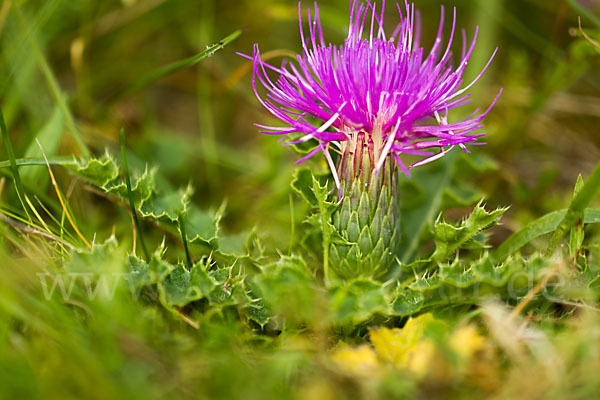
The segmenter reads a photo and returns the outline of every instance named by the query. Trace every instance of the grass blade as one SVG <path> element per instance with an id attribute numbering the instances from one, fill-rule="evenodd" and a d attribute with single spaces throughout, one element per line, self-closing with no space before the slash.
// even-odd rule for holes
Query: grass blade
<path id="1" fill-rule="evenodd" d="M 48 121 L 35 136 L 42 145 L 46 153 L 52 155 L 57 153 L 64 126 L 63 124 L 64 118 L 59 108 L 55 107 L 54 111 Z M 29 188 L 37 187 L 39 191 L 43 191 L 47 188 L 48 180 L 47 174 L 43 166 L 29 168 L 23 171 L 22 176 L 25 183 Z M 34 139 L 29 145 L 24 154 L 24 158 L 33 158 L 42 156 Z"/>
<path id="2" fill-rule="evenodd" d="M 0 128 L 9 159 L 9 163 L 12 170 L 16 191 L 22 206 L 28 217 L 29 215 L 27 209 L 25 206 L 25 194 L 21 179 L 19 173 L 14 153 L 11 142 L 9 137 L 3 114 L 0 108 Z"/>
<path id="3" fill-rule="evenodd" d="M 69 211 L 69 207 L 64 200 L 55 178 L 49 163 L 47 161 L 46 163 L 51 180 L 51 181 L 56 193 L 64 213 L 70 224 L 76 233 L 90 250 L 92 248 L 91 244 L 85 238 L 78 228 Z M 37 142 L 44 157 L 45 160 L 46 158 L 45 154 L 41 145 L 38 140 Z"/>
<path id="4" fill-rule="evenodd" d="M 52 70 L 40 48 L 34 32 L 31 28 L 26 18 L 21 9 L 16 2 L 12 2 L 19 20 L 24 28 L 29 33 L 28 37 L 35 56 L 53 97 L 64 116 L 67 127 L 82 154 L 86 156 L 90 155 L 90 151 L 84 143 L 79 130 L 76 125 L 74 117 L 68 106 L 64 95 Z"/>
<path id="5" fill-rule="evenodd" d="M 15 164 L 18 166 L 35 166 L 44 165 L 51 164 L 49 165 L 71 166 L 75 166 L 78 164 L 72 156 L 60 156 L 58 157 L 50 157 L 46 160 L 43 158 L 26 158 L 14 159 Z M 0 168 L 7 168 L 12 166 L 12 160 L 8 160 L 6 161 L 0 161 Z"/>
<path id="6" fill-rule="evenodd" d="M 178 61 L 162 67 L 146 75 L 141 78 L 120 94 L 115 97 L 120 98 L 125 97 L 141 89 L 155 81 L 163 77 L 171 74 L 177 71 L 191 66 L 197 63 L 203 59 L 210 56 L 215 52 L 221 49 L 234 40 L 241 34 L 241 30 L 237 30 L 220 41 L 201 52 L 193 56 L 183 60 Z"/>

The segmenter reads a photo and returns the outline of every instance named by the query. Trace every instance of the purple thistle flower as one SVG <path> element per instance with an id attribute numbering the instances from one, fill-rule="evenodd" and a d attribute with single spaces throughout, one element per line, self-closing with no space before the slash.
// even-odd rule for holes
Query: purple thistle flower
<path id="1" fill-rule="evenodd" d="M 374 4 L 352 0 L 348 35 L 342 45 L 325 44 L 316 2 L 313 19 L 308 8 L 308 35 L 303 31 L 301 9 L 299 4 L 300 29 L 303 51 L 296 58 L 296 62 L 284 63 L 278 68 L 262 61 L 258 46 L 254 45 L 254 63 L 252 83 L 257 97 L 264 107 L 277 118 L 286 123 L 284 127 L 258 125 L 263 133 L 286 136 L 300 132 L 301 137 L 284 143 L 288 145 L 314 140 L 318 142 L 316 148 L 297 162 L 302 162 L 319 152 L 323 152 L 334 175 L 339 190 L 340 180 L 330 153 L 331 145 L 344 152 L 348 149 L 354 150 L 357 143 L 368 147 L 367 153 L 371 162 L 371 171 L 378 173 L 390 156 L 394 158 L 401 169 L 407 174 L 409 169 L 440 158 L 457 145 L 468 152 L 466 145 L 481 144 L 478 139 L 485 134 L 473 132 L 482 127 L 482 120 L 494 105 L 498 97 L 487 110 L 481 113 L 477 110 L 466 119 L 456 122 L 448 122 L 448 111 L 472 102 L 468 91 L 483 74 L 496 54 L 496 49 L 487 64 L 474 81 L 464 85 L 463 75 L 476 43 L 477 29 L 470 43 L 462 30 L 462 53 L 457 67 L 452 66 L 450 48 L 454 38 L 456 21 L 456 8 L 454 12 L 451 32 L 447 45 L 442 44 L 444 10 L 442 6 L 441 20 L 435 42 L 428 52 L 420 45 L 420 18 L 413 4 L 405 3 L 404 12 L 397 3 L 401 21 L 389 37 L 383 32 L 384 4 L 379 14 Z M 407 167 L 399 157 L 403 154 L 423 156 L 421 160 Z M 268 91 L 265 100 L 258 94 L 257 79 Z M 268 75 L 268 70 L 276 72 L 279 76 L 275 82 Z M 315 127 L 308 119 L 322 121 L 321 125 Z"/>

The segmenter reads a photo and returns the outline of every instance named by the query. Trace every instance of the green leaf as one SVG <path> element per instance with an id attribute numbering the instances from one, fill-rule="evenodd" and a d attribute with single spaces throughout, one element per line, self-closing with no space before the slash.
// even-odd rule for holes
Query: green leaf
<path id="1" fill-rule="evenodd" d="M 264 302 L 260 299 L 253 299 L 247 306 L 243 308 L 244 315 L 250 320 L 255 322 L 257 324 L 262 328 L 271 320 L 271 313 L 269 309 L 265 306 Z"/>
<path id="2" fill-rule="evenodd" d="M 416 260 L 408 264 L 402 263 L 390 271 L 386 278 L 406 283 L 414 281 L 417 275 L 421 274 L 426 271 L 430 271 L 436 268 L 442 263 L 446 262 L 456 251 L 462 249 L 467 250 L 480 251 L 487 248 L 486 242 L 487 238 L 486 234 L 484 230 L 492 226 L 497 224 L 500 217 L 508 208 L 502 208 L 489 212 L 484 209 L 480 202 L 474 209 L 470 215 L 463 220 L 458 225 L 454 225 L 441 220 L 441 216 L 435 224 L 433 229 L 434 233 L 435 249 L 432 255 L 426 258 Z"/>
<path id="3" fill-rule="evenodd" d="M 389 303 L 386 298 L 384 288 L 382 283 L 370 280 L 362 279 L 355 279 L 329 288 L 330 306 L 335 321 L 340 324 L 346 324 L 350 323 L 354 325 L 358 324 L 367 320 L 376 314 L 389 314 Z"/>
<path id="4" fill-rule="evenodd" d="M 432 257 L 433 260 L 438 262 L 446 260 L 457 250 L 473 239 L 483 230 L 493 225 L 497 224 L 500 217 L 508 208 L 503 208 L 488 212 L 482 207 L 480 202 L 475 208 L 472 213 L 457 226 L 439 220 L 434 227 L 434 234 L 436 249 Z"/>
<path id="5" fill-rule="evenodd" d="M 139 210 L 143 203 L 151 197 L 155 191 L 155 178 L 156 168 L 149 169 L 147 167 L 142 175 L 132 180 L 132 184 L 131 193 L 135 207 Z M 128 199 L 128 192 L 126 183 L 123 181 L 111 181 L 102 187 L 107 193 L 116 194 L 123 199 Z"/>
<path id="6" fill-rule="evenodd" d="M 409 316 L 427 310 L 436 309 L 463 304 L 475 304 L 485 300 L 497 298 L 516 300 L 525 295 L 541 279 L 541 271 L 548 267 L 548 262 L 545 258 L 538 256 L 531 257 L 527 259 L 520 257 L 511 258 L 499 266 L 495 266 L 490 257 L 486 256 L 474 262 L 467 262 L 456 260 L 450 264 L 444 264 L 440 266 L 439 270 L 429 276 L 417 279 L 408 286 L 398 287 L 392 306 L 394 314 L 400 316 Z"/>
<path id="7" fill-rule="evenodd" d="M 565 216 L 552 236 L 550 242 L 546 251 L 546 255 L 551 255 L 566 232 L 572 228 L 576 224 L 578 220 L 583 220 L 585 209 L 596 195 L 600 187 L 600 161 L 594 169 L 583 186 L 579 185 L 577 192 L 574 196 Z"/>
<path id="8" fill-rule="evenodd" d="M 217 246 L 220 252 L 226 255 L 230 255 L 236 257 L 244 257 L 249 255 L 249 242 L 254 236 L 254 232 L 243 232 L 238 234 L 219 237 L 217 241 Z"/>
<path id="9" fill-rule="evenodd" d="M 114 261 L 119 255 L 117 251 L 119 246 L 115 237 L 112 236 L 103 243 L 94 245 L 90 251 L 86 249 L 82 250 L 77 249 L 72 252 L 71 257 L 65 265 L 65 270 L 77 273 L 87 273 L 91 272 L 95 274 L 99 274 L 107 272 L 106 267 L 108 266 L 115 267 Z M 118 271 L 110 271 L 113 272 L 120 272 Z"/>
<path id="10" fill-rule="evenodd" d="M 566 209 L 549 213 L 532 222 L 513 234 L 507 239 L 492 253 L 491 258 L 494 263 L 499 263 L 506 259 L 511 254 L 515 252 L 535 238 L 547 234 L 556 230 L 559 225 L 564 219 L 567 213 Z M 587 208 L 584 212 L 583 223 L 585 224 L 600 223 L 600 210 Z"/>
<path id="11" fill-rule="evenodd" d="M 217 284 L 210 293 L 208 297 L 210 304 L 219 308 L 226 306 L 245 306 L 251 301 L 244 286 L 244 277 L 239 274 L 234 274 L 234 270 L 233 267 L 223 267 L 209 271 L 209 275 Z"/>
<path id="12" fill-rule="evenodd" d="M 101 158 L 81 159 L 77 165 L 73 166 L 73 169 L 76 174 L 82 178 L 98 187 L 103 188 L 111 182 L 118 178 L 119 174 L 119 168 L 118 166 L 110 154 L 106 153 Z"/>
<path id="13" fill-rule="evenodd" d="M 218 228 L 221 217 L 220 213 L 213 214 L 198 209 L 194 207 L 189 209 L 185 219 L 187 236 L 189 243 L 196 244 L 210 244 L 217 239 Z"/>
<path id="14" fill-rule="evenodd" d="M 311 322 L 316 317 L 315 300 L 316 281 L 303 259 L 296 257 L 282 257 L 279 261 L 265 266 L 262 274 L 258 275 L 255 280 L 260 296 L 274 313 L 283 317 L 287 324 L 297 325 L 303 323 Z"/>
<path id="15" fill-rule="evenodd" d="M 128 259 L 128 264 L 130 275 L 130 284 L 134 289 L 139 289 L 145 286 L 157 285 L 165 279 L 176 267 L 162 259 L 162 253 L 165 249 L 161 248 L 151 256 L 150 262 L 146 262 L 134 255 L 130 255 Z"/>
<path id="16" fill-rule="evenodd" d="M 299 168 L 294 172 L 293 179 L 291 185 L 292 189 L 298 193 L 310 206 L 314 207 L 318 207 L 318 203 L 314 193 L 312 189 L 313 183 L 313 173 L 311 169 L 307 168 Z"/>
<path id="17" fill-rule="evenodd" d="M 186 230 L 186 235 L 189 243 L 207 246 L 210 250 L 215 247 L 222 210 L 215 213 L 203 211 L 193 206 L 189 201 L 194 189 L 190 186 L 178 191 L 170 191 L 163 195 L 156 186 L 156 168 L 146 168 L 142 175 L 132 180 L 132 194 L 135 207 L 142 217 L 171 224 L 177 223 L 180 216 L 184 219 Z M 106 154 L 98 159 L 81 160 L 74 168 L 74 172 L 82 178 L 95 185 L 107 193 L 119 196 L 124 199 L 128 199 L 127 184 L 119 178 L 120 169 L 110 154 Z M 225 244 L 228 239 L 224 239 Z"/>
<path id="18" fill-rule="evenodd" d="M 162 301 L 169 306 L 183 306 L 200 299 L 208 297 L 217 284 L 208 274 L 205 270 L 206 266 L 204 262 L 193 265 L 190 272 L 181 264 L 177 265 L 163 281 L 159 283 L 159 289 Z"/>
<path id="19" fill-rule="evenodd" d="M 187 210 L 189 206 L 190 198 L 193 193 L 193 188 L 189 186 L 183 190 L 173 191 L 161 196 L 153 196 L 144 201 L 139 208 L 139 212 L 144 217 L 159 221 L 177 222 L 179 215 L 184 214 Z"/>

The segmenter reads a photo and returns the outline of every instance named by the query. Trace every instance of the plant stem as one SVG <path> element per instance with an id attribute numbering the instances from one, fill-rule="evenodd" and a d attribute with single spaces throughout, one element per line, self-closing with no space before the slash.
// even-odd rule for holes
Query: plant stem
<path id="1" fill-rule="evenodd" d="M 188 246 L 187 239 L 187 235 L 185 229 L 185 224 L 181 215 L 179 215 L 178 218 L 178 224 L 182 239 L 184 247 L 186 258 L 188 270 L 192 270 L 191 269 L 193 265 Z"/>
<path id="2" fill-rule="evenodd" d="M 128 195 L 129 203 L 132 215 L 134 221 L 135 227 L 139 233 L 139 237 L 142 249 L 147 262 L 150 258 L 143 237 L 140 224 L 139 222 L 134 204 L 128 168 L 125 145 L 124 131 L 122 128 L 120 131 L 120 141 L 123 165 Z"/>

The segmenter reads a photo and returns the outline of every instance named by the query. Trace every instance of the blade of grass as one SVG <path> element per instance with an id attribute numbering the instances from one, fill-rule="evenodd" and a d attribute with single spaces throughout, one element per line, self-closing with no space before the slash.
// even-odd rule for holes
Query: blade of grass
<path id="1" fill-rule="evenodd" d="M 124 131 L 122 128 L 120 131 L 120 142 L 124 172 L 126 183 L 129 202 L 130 207 L 132 215 L 134 221 L 135 229 L 137 230 L 141 246 L 145 257 L 147 261 L 151 259 L 145 245 L 140 224 L 137 215 L 136 209 L 134 204 L 129 173 L 128 168 L 126 152 L 125 143 Z"/>
<path id="2" fill-rule="evenodd" d="M 77 165 L 77 163 L 73 157 L 67 156 L 61 156 L 57 157 L 50 157 L 46 159 L 42 158 L 22 158 L 14 160 L 16 166 L 31 166 L 48 165 L 73 166 Z M 5 168 L 12 167 L 11 159 L 6 161 L 0 161 L 0 168 Z"/>
<path id="3" fill-rule="evenodd" d="M 53 215 L 37 196 L 35 196 L 35 198 L 37 202 L 40 207 L 49 217 L 56 225 L 60 227 L 60 234 L 61 239 L 73 241 L 75 240 L 75 238 L 70 232 L 65 230 L 63 226 L 64 224 L 64 219 L 62 223 Z"/>
<path id="4" fill-rule="evenodd" d="M 24 202 L 25 197 L 25 193 L 19 173 L 15 159 L 14 153 L 11 142 L 9 137 L 4 118 L 3 114 L 0 108 L 0 128 L 9 159 L 10 164 L 13 174 L 13 179 L 15 184 L 17 195 L 22 206 L 26 214 L 29 218 L 28 212 Z"/>
<path id="5" fill-rule="evenodd" d="M 45 222 L 41 217 L 37 210 L 34 206 L 32 202 L 30 200 L 28 196 L 26 196 L 25 199 L 27 203 L 27 204 L 32 211 L 32 212 L 46 232 L 51 232 L 50 228 L 48 226 Z"/>
<path id="6" fill-rule="evenodd" d="M 35 135 L 42 145 L 47 153 L 51 155 L 56 154 L 60 142 L 64 126 L 63 122 L 64 118 L 59 108 L 56 106 L 51 116 L 41 129 Z M 32 168 L 28 168 L 22 172 L 23 182 L 30 188 L 36 187 L 39 192 L 43 192 L 47 188 L 48 180 L 47 174 L 43 166 Z M 34 140 L 29 145 L 24 154 L 24 158 L 31 158 L 42 157 Z"/>
<path id="7" fill-rule="evenodd" d="M 44 231 L 33 228 L 25 224 L 16 221 L 5 215 L 4 213 L 0 212 L 0 220 L 1 220 L 19 230 L 29 234 L 36 235 L 55 241 L 61 245 L 69 248 L 70 249 L 74 249 L 74 246 L 63 240 L 51 234 Z"/>
<path id="8" fill-rule="evenodd" d="M 201 52 L 189 58 L 172 63 L 157 69 L 144 76 L 135 82 L 128 88 L 116 95 L 117 98 L 121 98 L 126 97 L 139 90 L 149 85 L 153 82 L 161 78 L 171 74 L 177 71 L 191 66 L 197 63 L 203 59 L 210 56 L 217 51 L 221 49 L 234 40 L 241 34 L 241 30 L 237 30 L 220 41 Z"/>
<path id="9" fill-rule="evenodd" d="M 76 144 L 83 155 L 89 156 L 90 152 L 83 140 L 80 132 L 76 125 L 74 117 L 65 101 L 65 97 L 52 70 L 40 48 L 34 32 L 31 28 L 25 16 L 17 3 L 13 2 L 14 9 L 22 26 L 28 33 L 28 38 L 35 57 L 38 63 L 53 97 L 62 112 L 69 131 Z"/>
<path id="10" fill-rule="evenodd" d="M 600 187 L 600 161 L 585 182 L 583 186 L 574 197 L 570 205 L 564 218 L 552 236 L 546 252 L 546 257 L 551 255 L 566 232 L 572 228 L 577 221 L 583 219 L 585 209 L 596 195 Z"/>
<path id="11" fill-rule="evenodd" d="M 59 189 L 53 173 L 49 163 L 47 163 L 47 167 L 49 172 L 52 184 L 55 189 L 58 198 L 64 213 L 64 214 L 68 220 L 78 236 L 79 236 L 89 249 L 93 248 L 91 245 L 82 234 L 73 220 L 69 212 L 66 204 Z M 40 148 L 44 159 L 46 159 L 46 156 L 41 145 L 37 142 Z"/>

